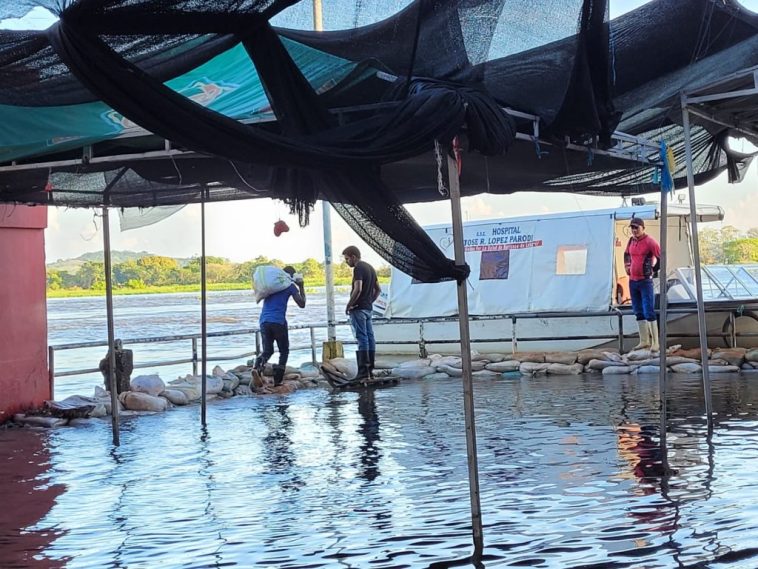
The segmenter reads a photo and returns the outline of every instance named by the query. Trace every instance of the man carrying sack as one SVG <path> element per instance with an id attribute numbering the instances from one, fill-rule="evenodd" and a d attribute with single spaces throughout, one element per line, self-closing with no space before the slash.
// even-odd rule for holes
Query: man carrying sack
<path id="1" fill-rule="evenodd" d="M 657 278 L 661 252 L 659 243 L 645 232 L 645 225 L 642 219 L 634 217 L 630 220 L 630 227 L 632 235 L 627 245 L 624 255 L 625 270 L 630 280 L 630 292 L 633 311 L 638 322 L 640 341 L 634 349 L 649 349 L 656 352 L 660 350 L 658 328 L 655 311 L 653 278 Z"/>
<path id="2" fill-rule="evenodd" d="M 256 360 L 253 369 L 253 374 L 258 376 L 256 380 L 260 384 L 263 370 L 269 358 L 273 355 L 275 341 L 279 352 L 279 363 L 273 367 L 274 386 L 280 386 L 283 380 L 289 353 L 288 325 L 286 319 L 286 311 L 289 298 L 292 297 L 300 308 L 305 308 L 306 300 L 303 279 L 295 275 L 295 268 L 288 266 L 281 270 L 289 276 L 290 284 L 283 289 L 265 296 L 259 320 L 259 324 L 262 340 L 262 352 Z M 265 288 L 260 284 L 256 290 Z M 259 280 L 263 280 L 260 276 L 256 275 Z M 267 278 L 272 281 L 272 276 Z"/>

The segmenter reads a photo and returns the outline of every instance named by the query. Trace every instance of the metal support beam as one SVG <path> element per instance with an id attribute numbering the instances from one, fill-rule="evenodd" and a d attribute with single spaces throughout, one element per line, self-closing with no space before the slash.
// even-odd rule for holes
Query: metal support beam
<path id="1" fill-rule="evenodd" d="M 686 157 L 687 177 L 689 196 L 691 231 L 691 241 L 694 260 L 694 275 L 696 290 L 699 336 L 706 417 L 709 428 L 712 424 L 712 409 L 711 386 L 708 363 L 708 354 L 706 321 L 704 305 L 700 256 L 698 237 L 697 218 L 692 149 L 689 114 L 689 110 L 685 103 L 686 97 L 682 94 L 681 99 Z"/>
<path id="2" fill-rule="evenodd" d="M 327 321 L 327 339 L 330 343 L 336 341 L 335 293 L 334 286 L 333 253 L 332 242 L 331 219 L 331 207 L 328 201 L 322 201 L 324 253 L 325 284 Z"/>
<path id="3" fill-rule="evenodd" d="M 108 377 L 108 382 L 111 398 L 111 410 L 113 445 L 120 446 L 119 408 L 119 404 L 116 380 L 116 370 L 114 320 L 112 278 L 110 234 L 109 212 L 107 205 L 103 209 L 104 267 L 106 291 L 106 306 L 109 368 Z"/>
<path id="4" fill-rule="evenodd" d="M 468 316 L 467 283 L 464 281 L 457 284 L 458 310 L 463 378 L 465 427 L 466 431 L 469 484 L 474 548 L 472 559 L 474 566 L 480 562 L 483 554 L 483 535 L 480 498 L 473 389 L 471 347 Z M 460 194 L 459 175 L 456 160 L 447 153 L 447 164 L 452 214 L 452 223 L 455 258 L 456 265 L 465 265 L 465 259 Z"/>
<path id="5" fill-rule="evenodd" d="M 661 251 L 659 273 L 659 292 L 660 306 L 659 313 L 660 317 L 659 326 L 660 365 L 659 376 L 659 405 L 663 424 L 665 424 L 667 409 L 667 371 L 666 358 L 667 336 L 667 317 L 668 309 L 667 286 L 667 256 L 668 234 L 668 194 L 661 184 L 660 210 L 661 214 L 660 235 L 660 247 Z M 665 433 L 660 435 L 665 439 Z"/>
<path id="6" fill-rule="evenodd" d="M 201 426 L 206 428 L 207 422 L 207 315 L 207 294 L 206 271 L 206 242 L 205 231 L 206 227 L 205 208 L 205 199 L 201 203 L 201 310 L 201 333 L 202 337 L 201 354 Z"/>

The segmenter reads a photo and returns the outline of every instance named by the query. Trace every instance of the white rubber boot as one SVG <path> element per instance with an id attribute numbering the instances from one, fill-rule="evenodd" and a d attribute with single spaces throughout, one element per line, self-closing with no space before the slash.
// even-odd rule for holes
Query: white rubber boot
<path id="1" fill-rule="evenodd" d="M 650 348 L 651 344 L 651 331 L 650 322 L 643 320 L 639 320 L 638 323 L 640 342 L 632 349 L 635 350 L 646 349 Z"/>
<path id="2" fill-rule="evenodd" d="M 659 334 L 658 325 L 657 321 L 649 321 L 650 335 L 650 348 L 651 352 L 660 352 L 659 338 Z"/>

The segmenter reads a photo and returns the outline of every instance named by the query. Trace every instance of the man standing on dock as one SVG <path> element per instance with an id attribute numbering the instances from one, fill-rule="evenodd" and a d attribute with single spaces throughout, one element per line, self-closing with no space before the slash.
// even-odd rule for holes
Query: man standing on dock
<path id="1" fill-rule="evenodd" d="M 261 375 L 268 360 L 273 354 L 275 341 L 279 352 L 279 363 L 273 367 L 274 386 L 280 386 L 283 380 L 289 353 L 288 325 L 286 319 L 286 311 L 289 298 L 292 297 L 300 308 L 304 308 L 306 304 L 304 285 L 302 278 L 297 278 L 292 285 L 285 289 L 267 296 L 264 300 L 263 307 L 260 314 L 259 323 L 262 340 L 262 352 L 256 360 L 253 369 L 253 373 Z M 282 270 L 292 277 L 295 273 L 295 268 L 286 265 Z"/>
<path id="2" fill-rule="evenodd" d="M 370 379 L 373 370 L 375 359 L 375 342 L 372 323 L 373 302 L 379 297 L 381 290 L 375 270 L 369 263 L 362 261 L 359 249 L 354 246 L 349 246 L 341 252 L 347 265 L 353 269 L 352 286 L 351 293 L 346 308 L 358 346 L 356 356 L 358 367 L 358 373 L 354 379 Z"/>
<path id="3" fill-rule="evenodd" d="M 624 255 L 625 270 L 630 279 L 630 292 L 633 311 L 638 322 L 640 341 L 635 350 L 648 348 L 652 351 L 659 351 L 658 328 L 655 311 L 653 278 L 657 278 L 660 259 L 660 244 L 645 232 L 645 225 L 642 219 L 634 217 L 630 221 L 630 227 L 632 235 L 627 245 Z"/>

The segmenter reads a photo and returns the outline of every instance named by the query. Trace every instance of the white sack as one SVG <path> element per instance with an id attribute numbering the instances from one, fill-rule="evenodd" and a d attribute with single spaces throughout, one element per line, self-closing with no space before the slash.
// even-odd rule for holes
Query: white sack
<path id="1" fill-rule="evenodd" d="M 256 267 L 253 273 L 253 289 L 255 294 L 256 304 L 270 295 L 288 288 L 293 282 L 292 278 L 285 272 L 281 269 L 272 265 L 263 265 Z"/>

